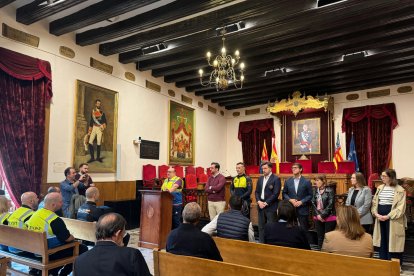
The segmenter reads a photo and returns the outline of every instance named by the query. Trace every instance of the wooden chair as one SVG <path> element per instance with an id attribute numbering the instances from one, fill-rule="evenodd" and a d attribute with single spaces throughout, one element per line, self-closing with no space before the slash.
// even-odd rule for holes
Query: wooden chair
<path id="1" fill-rule="evenodd" d="M 11 259 L 9 258 L 4 257 L 0 257 L 0 276 L 5 276 L 7 271 L 8 266 L 10 263 Z"/>
<path id="2" fill-rule="evenodd" d="M 209 168 L 206 169 L 206 174 L 208 177 L 211 176 L 212 172 L 211 174 L 211 169 Z"/>
<path id="3" fill-rule="evenodd" d="M 253 165 L 248 165 L 250 166 L 246 166 L 246 174 L 248 175 L 255 174 L 259 174 L 260 169 L 259 166 Z"/>
<path id="4" fill-rule="evenodd" d="M 203 173 L 204 174 L 200 174 L 198 178 L 198 182 L 201 183 L 206 183 L 208 181 L 208 177 L 207 175 Z"/>
<path id="5" fill-rule="evenodd" d="M 166 177 L 167 179 L 167 172 L 169 168 L 169 166 L 165 165 L 160 165 L 162 166 L 158 166 L 158 178 L 164 180 Z"/>
<path id="6" fill-rule="evenodd" d="M 19 263 L 42 271 L 42 276 L 46 276 L 51 269 L 73 263 L 79 254 L 79 242 L 72 242 L 50 249 L 48 248 L 48 244 L 45 232 L 37 232 L 15 228 L 4 225 L 0 225 L 0 244 L 11 247 L 15 247 L 27 252 L 39 255 L 43 258 L 42 259 L 26 257 L 4 251 L 0 251 L 0 256 L 5 256 L 10 258 L 12 262 Z M 73 256 L 51 261 L 49 259 L 49 255 L 68 248 L 73 248 Z M 12 271 L 15 271 L 18 275 L 22 273 L 11 268 L 8 269 Z"/>
<path id="7" fill-rule="evenodd" d="M 197 200 L 197 190 L 196 192 L 197 186 L 197 180 L 195 175 L 193 174 L 187 174 L 186 177 L 185 182 L 187 183 L 185 184 L 186 194 L 185 199 L 186 203 L 191 202 L 196 202 Z"/>
<path id="8" fill-rule="evenodd" d="M 186 169 L 186 178 L 188 174 L 191 174 L 196 175 L 196 171 L 194 167 L 195 166 L 187 166 Z"/>
<path id="9" fill-rule="evenodd" d="M 182 179 L 184 178 L 184 170 L 182 166 L 179 165 L 175 165 L 177 166 L 174 166 L 175 172 L 176 170 L 176 175 Z"/>
<path id="10" fill-rule="evenodd" d="M 153 188 L 156 184 L 156 168 L 154 165 L 148 164 L 147 165 L 143 165 L 143 186 L 149 188 Z"/>
<path id="11" fill-rule="evenodd" d="M 197 178 L 199 178 L 200 175 L 205 173 L 204 170 L 204 168 L 202 167 L 196 167 L 196 173 L 195 173 Z"/>

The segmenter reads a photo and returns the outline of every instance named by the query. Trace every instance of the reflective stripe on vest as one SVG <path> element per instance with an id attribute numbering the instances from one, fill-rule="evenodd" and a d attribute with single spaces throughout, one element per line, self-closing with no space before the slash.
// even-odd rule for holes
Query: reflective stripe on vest
<path id="1" fill-rule="evenodd" d="M 0 224 L 3 224 L 6 219 L 12 214 L 7 212 L 3 214 L 0 216 Z"/>
<path id="2" fill-rule="evenodd" d="M 27 228 L 24 222 L 26 219 L 34 213 L 34 211 L 28 208 L 24 207 L 20 207 L 11 214 L 8 219 L 8 225 L 15 228 L 25 229 Z"/>
<path id="3" fill-rule="evenodd" d="M 46 232 L 48 238 L 55 237 L 55 236 L 52 229 L 50 225 L 51 222 L 58 218 L 58 216 L 53 212 L 47 209 L 43 208 L 35 212 L 30 219 L 26 223 L 29 230 L 37 232 Z"/>
<path id="4" fill-rule="evenodd" d="M 172 177 L 174 178 L 168 179 L 168 178 L 164 180 L 164 182 L 161 188 L 162 191 L 167 191 L 167 190 L 172 188 L 175 183 L 179 180 L 181 180 L 181 178 L 177 176 Z M 179 192 L 183 191 L 182 190 L 182 188 L 178 188 L 174 191 Z"/>
<path id="5" fill-rule="evenodd" d="M 245 176 L 241 176 L 243 177 L 235 177 L 233 183 L 235 188 L 246 188 L 247 186 L 247 181 Z"/>

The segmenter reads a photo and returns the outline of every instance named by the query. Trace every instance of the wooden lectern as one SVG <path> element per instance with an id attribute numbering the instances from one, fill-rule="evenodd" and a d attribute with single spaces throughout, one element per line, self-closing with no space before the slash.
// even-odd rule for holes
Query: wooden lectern
<path id="1" fill-rule="evenodd" d="M 142 196 L 141 205 L 140 228 L 140 232 L 138 246 L 151 249 L 156 248 L 165 249 L 167 237 L 171 230 L 172 224 L 172 202 L 173 196 L 168 192 L 162 192 L 158 190 L 140 190 Z"/>

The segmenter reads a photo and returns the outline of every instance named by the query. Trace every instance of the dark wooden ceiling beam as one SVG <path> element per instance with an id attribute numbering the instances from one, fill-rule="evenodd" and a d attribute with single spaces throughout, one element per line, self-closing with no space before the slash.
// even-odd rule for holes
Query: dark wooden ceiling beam
<path id="1" fill-rule="evenodd" d="M 222 98 L 218 99 L 213 99 L 212 102 L 217 103 L 221 106 L 226 105 L 231 102 L 242 100 L 251 100 L 257 97 L 270 96 L 274 95 L 277 91 L 290 90 L 292 91 L 297 90 L 308 90 L 310 87 L 335 84 L 338 82 L 342 82 L 346 81 L 350 83 L 353 82 L 357 84 L 359 81 L 363 81 L 371 77 L 374 78 L 381 77 L 385 78 L 398 75 L 398 73 L 410 72 L 414 72 L 414 58 L 409 63 L 386 67 L 379 70 L 373 70 L 369 73 L 365 70 L 356 70 L 352 72 L 341 73 L 332 75 L 310 78 L 306 81 L 300 82 L 299 83 L 291 82 L 281 85 L 275 85 L 272 92 L 269 88 L 267 91 L 259 92 L 260 91 L 240 96 L 235 96 L 229 95 L 229 97 L 225 99 Z M 322 94 L 327 91 L 321 91 Z M 398 72 L 392 70 L 399 70 Z"/>
<path id="2" fill-rule="evenodd" d="M 43 19 L 69 8 L 73 7 L 84 2 L 84 0 L 67 0 L 63 2 L 55 4 L 49 5 L 40 5 L 41 3 L 48 2 L 45 0 L 36 0 L 17 9 L 16 12 L 16 21 L 25 25 L 29 25 Z"/>
<path id="3" fill-rule="evenodd" d="M 49 26 L 49 31 L 53 34 L 59 36 L 88 26 L 108 19 L 142 7 L 160 1 L 158 0 L 142 0 L 138 1 L 134 0 L 127 0 L 123 1 L 115 0 L 105 0 L 89 6 L 86 8 L 72 14 L 56 20 L 51 22 Z"/>
<path id="4" fill-rule="evenodd" d="M 276 88 L 273 93 L 263 94 L 257 93 L 256 97 L 235 98 L 230 100 L 218 102 L 220 106 L 226 106 L 231 105 L 235 103 L 246 103 L 250 101 L 258 100 L 262 99 L 262 100 L 278 98 L 276 95 L 283 91 L 290 91 L 292 92 L 297 90 L 308 93 L 310 91 L 317 91 L 321 95 L 328 93 L 331 87 L 356 87 L 365 82 L 370 81 L 374 81 L 378 80 L 385 81 L 389 79 L 397 78 L 403 76 L 408 76 L 414 73 L 414 67 L 412 63 L 406 68 L 402 68 L 401 72 L 391 72 L 383 70 L 364 76 L 360 76 L 349 81 L 347 78 L 340 78 L 328 79 L 324 81 L 319 82 L 309 86 L 301 85 L 296 86 Z"/>
<path id="5" fill-rule="evenodd" d="M 332 50 L 326 50 L 328 47 L 317 48 L 311 48 L 307 51 L 304 50 L 300 55 L 296 53 L 296 57 L 291 57 L 295 60 L 302 60 L 307 62 L 316 61 L 325 56 L 329 57 L 329 56 L 333 57 L 337 56 L 338 60 L 340 57 L 340 52 L 344 53 L 347 50 L 352 50 L 351 52 L 359 51 L 369 49 L 376 49 L 378 46 L 377 39 L 372 40 L 364 40 L 370 37 L 370 35 L 366 35 L 366 36 L 354 45 L 342 46 Z M 387 36 L 389 35 L 383 36 L 381 45 L 385 48 L 390 48 L 397 47 L 403 45 L 406 47 L 412 47 L 407 45 L 412 45 L 414 32 L 413 31 L 405 33 Z M 202 87 L 200 84 L 192 86 L 187 86 L 186 89 L 188 92 L 193 91 L 197 91 L 196 95 L 202 95 L 201 91 L 209 92 L 213 92 L 214 89 L 207 87 Z M 253 87 L 257 85 L 261 85 L 262 80 L 249 80 L 247 79 L 245 83 L 247 87 Z M 284 55 L 280 57 L 282 59 L 288 55 Z M 414 30 L 414 26 L 410 27 Z M 286 62 L 289 63 L 288 59 Z"/>
<path id="6" fill-rule="evenodd" d="M 76 34 L 76 43 L 79 45 L 84 46 L 102 42 L 134 33 L 163 24 L 197 13 L 229 3 L 236 1 L 234 0 L 222 0 L 218 1 L 202 0 L 195 1 L 193 0 L 179 0 L 163 6 L 110 25 L 105 27 L 97 28 Z"/>
<path id="7" fill-rule="evenodd" d="M 1 8 L 9 4 L 10 4 L 16 0 L 0 0 L 0 8 Z"/>
<path id="8" fill-rule="evenodd" d="M 293 41 L 287 44 L 269 45 L 262 45 L 259 51 L 257 47 L 244 51 L 243 59 L 248 66 L 252 61 L 255 65 L 259 64 L 258 57 L 260 57 L 264 60 L 269 60 L 279 55 L 293 57 L 299 53 L 312 51 L 312 48 L 322 48 L 331 49 L 340 47 L 341 45 L 344 52 L 342 54 L 352 50 L 345 47 L 353 42 L 356 47 L 362 48 L 362 45 L 357 42 L 369 36 L 374 38 L 382 37 L 385 33 L 389 34 L 405 32 L 405 27 L 409 28 L 413 26 L 414 11 L 409 18 L 404 18 L 400 21 L 390 23 L 385 26 L 377 26 L 370 29 L 361 31 L 356 34 L 349 33 L 343 36 L 336 35 L 335 39 L 329 38 L 322 41 L 320 40 L 315 40 L 309 41 L 309 39 Z M 178 55 L 174 55 L 162 58 L 149 60 L 144 62 L 139 62 L 139 66 L 140 70 L 153 70 L 168 66 L 173 66 L 193 60 L 195 63 L 200 64 L 205 58 L 196 49 Z M 325 41 L 326 45 L 321 44 Z"/>
<path id="9" fill-rule="evenodd" d="M 390 85 L 402 83 L 407 82 L 414 81 L 414 75 L 408 74 L 409 75 L 400 76 L 386 80 L 382 79 L 360 83 L 358 85 L 352 86 L 347 85 L 334 87 L 330 88 L 327 87 L 330 92 L 329 94 L 334 94 L 340 92 L 348 92 L 369 89 L 375 88 L 386 85 Z M 268 97 L 270 98 L 263 97 L 265 98 L 260 98 L 256 100 L 252 100 L 244 102 L 235 102 L 234 104 L 230 104 L 226 106 L 226 110 L 231 110 L 248 107 L 252 106 L 257 105 L 265 104 L 269 102 L 275 101 L 275 97 Z M 285 94 L 277 94 L 281 98 L 285 98 L 288 96 Z M 290 94 L 294 91 L 290 91 L 289 94 Z M 313 93 L 316 94 L 317 90 Z"/>
<path id="10" fill-rule="evenodd" d="M 197 17 L 188 19 L 180 22 L 137 34 L 112 42 L 100 44 L 99 49 L 100 54 L 107 56 L 128 51 L 136 50 L 142 47 L 159 43 L 168 40 L 198 32 L 205 30 L 211 30 L 224 24 L 233 23 L 237 22 L 246 18 L 258 16 L 262 15 L 269 11 L 268 5 L 266 0 L 257 0 L 255 1 L 250 1 L 242 2 L 238 4 L 211 12 Z"/>

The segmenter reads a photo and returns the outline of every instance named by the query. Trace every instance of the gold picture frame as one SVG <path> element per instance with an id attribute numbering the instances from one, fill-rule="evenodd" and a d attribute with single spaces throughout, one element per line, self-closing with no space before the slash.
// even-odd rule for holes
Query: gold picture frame
<path id="1" fill-rule="evenodd" d="M 169 107 L 168 150 L 168 165 L 195 165 L 195 139 L 194 135 L 195 131 L 195 109 L 178 103 L 170 100 Z"/>
<path id="2" fill-rule="evenodd" d="M 89 172 L 108 173 L 116 173 L 117 142 L 118 92 L 92 84 L 77 79 L 76 85 L 75 106 L 75 126 L 74 137 L 73 166 L 77 169 L 81 163 L 89 163 Z"/>
<path id="3" fill-rule="evenodd" d="M 292 122 L 292 155 L 302 155 L 321 154 L 320 135 L 321 131 L 320 130 L 321 125 L 320 122 L 320 118 L 308 118 L 310 119 L 294 120 Z"/>

